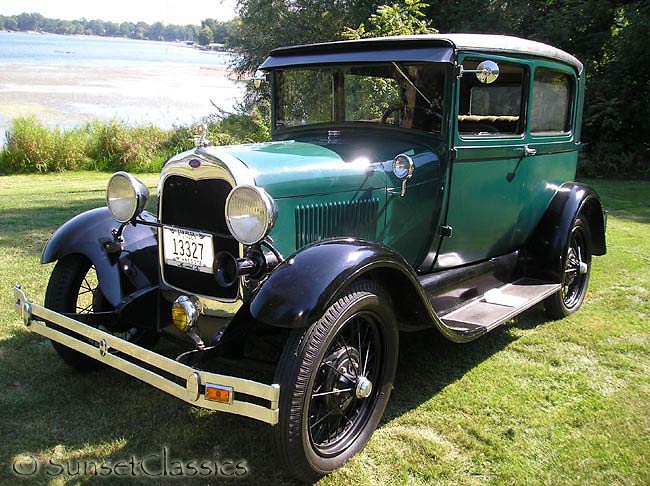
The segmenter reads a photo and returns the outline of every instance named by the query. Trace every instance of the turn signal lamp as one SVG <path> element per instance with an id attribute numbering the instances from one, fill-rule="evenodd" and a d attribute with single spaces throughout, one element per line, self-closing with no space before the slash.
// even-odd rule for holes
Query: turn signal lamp
<path id="1" fill-rule="evenodd" d="M 205 384 L 205 398 L 208 400 L 224 403 L 232 404 L 232 399 L 233 391 L 232 387 L 223 386 L 211 384 Z"/>

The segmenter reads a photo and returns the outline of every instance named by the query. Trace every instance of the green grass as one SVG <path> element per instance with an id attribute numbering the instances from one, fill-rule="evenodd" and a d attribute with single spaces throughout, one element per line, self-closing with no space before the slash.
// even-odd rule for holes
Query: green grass
<path id="1" fill-rule="evenodd" d="M 629 485 L 650 483 L 650 308 L 650 182 L 588 181 L 598 189 L 609 211 L 607 256 L 595 258 L 588 297 L 582 311 L 562 321 L 549 322 L 538 307 L 511 323 L 468 345 L 450 345 L 430 331 L 401 336 L 400 362 L 394 392 L 382 423 L 365 450 L 343 468 L 320 482 L 324 485 L 379 484 L 540 484 Z M 104 204 L 105 173 L 73 173 L 0 177 L 0 391 L 0 484 L 124 484 L 124 478 L 52 477 L 42 474 L 30 480 L 16 478 L 11 471 L 11 463 L 30 454 L 44 461 L 114 461 L 155 453 L 166 445 L 177 459 L 246 459 L 250 475 L 227 484 L 292 484 L 273 460 L 269 428 L 250 419 L 199 410 L 111 369 L 82 376 L 65 366 L 46 340 L 25 330 L 14 313 L 10 287 L 18 280 L 36 302 L 41 302 L 51 267 L 39 265 L 40 251 L 54 228 L 81 211 Z M 187 484 L 187 480 L 140 479 L 133 484 Z M 155 188 L 156 175 L 143 175 L 146 184 Z M 214 478 L 190 484 L 219 484 Z"/>

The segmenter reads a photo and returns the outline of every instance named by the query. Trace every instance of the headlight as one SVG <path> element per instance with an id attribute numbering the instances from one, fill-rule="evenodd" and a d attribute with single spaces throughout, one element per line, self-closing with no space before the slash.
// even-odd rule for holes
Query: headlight
<path id="1" fill-rule="evenodd" d="M 277 216 L 277 210 L 274 200 L 261 188 L 245 185 L 234 187 L 227 199 L 225 206 L 225 214 L 228 227 L 232 234 L 237 240 L 246 245 L 252 245 L 262 240 L 272 228 Z"/>
<path id="2" fill-rule="evenodd" d="M 108 209 L 115 220 L 121 223 L 127 223 L 142 212 L 149 197 L 149 191 L 143 183 L 131 175 L 125 172 L 117 172 L 111 176 L 108 184 L 106 197 Z"/>

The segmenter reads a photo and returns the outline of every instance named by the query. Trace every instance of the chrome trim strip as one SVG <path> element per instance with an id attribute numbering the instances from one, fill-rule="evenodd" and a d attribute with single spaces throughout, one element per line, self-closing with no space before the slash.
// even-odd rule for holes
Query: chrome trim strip
<path id="1" fill-rule="evenodd" d="M 278 423 L 280 386 L 276 384 L 269 385 L 245 379 L 198 370 L 146 349 L 31 302 L 17 285 L 14 289 L 15 307 L 28 329 L 105 363 L 188 403 L 203 408 L 242 415 L 274 425 Z M 216 402 L 207 400 L 200 386 L 211 384 L 233 388 L 233 399 L 231 404 Z M 268 407 L 234 399 L 239 392 L 271 402 Z M 83 341 L 48 326 L 39 320 L 50 322 L 95 342 L 96 346 Z M 151 371 L 110 352 L 114 350 L 136 359 L 156 369 Z M 185 381 L 185 387 L 160 375 L 158 371 L 173 375 Z"/>

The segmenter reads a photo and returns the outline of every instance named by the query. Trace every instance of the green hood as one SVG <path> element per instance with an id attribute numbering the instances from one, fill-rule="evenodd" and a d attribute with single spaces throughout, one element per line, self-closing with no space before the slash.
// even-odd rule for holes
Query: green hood
<path id="1" fill-rule="evenodd" d="M 217 147 L 218 151 L 224 151 L 242 161 L 250 170 L 257 186 L 263 187 L 273 198 L 280 198 L 342 192 L 360 191 L 386 187 L 386 178 L 383 170 L 372 163 L 385 161 L 377 159 L 377 154 L 364 155 L 361 151 L 347 150 L 333 150 L 323 145 L 294 141 L 283 141 L 223 147 Z M 208 147 L 203 151 L 210 153 L 212 148 Z M 343 148 L 337 145 L 337 149 Z"/>

